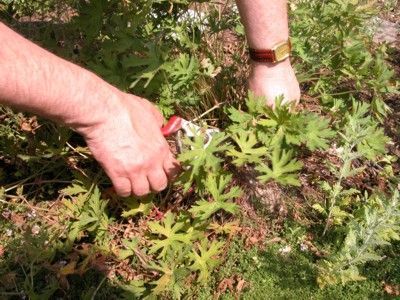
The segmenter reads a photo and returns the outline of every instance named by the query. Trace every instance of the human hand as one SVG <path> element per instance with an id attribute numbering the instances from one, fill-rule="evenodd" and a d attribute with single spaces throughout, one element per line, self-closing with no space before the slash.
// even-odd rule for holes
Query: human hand
<path id="1" fill-rule="evenodd" d="M 143 196 L 152 191 L 159 192 L 166 188 L 169 178 L 173 177 L 179 169 L 179 165 L 170 151 L 169 146 L 162 134 L 160 129 L 163 124 L 163 118 L 159 111 L 148 101 L 142 98 L 128 94 L 120 93 L 104 119 L 96 124 L 84 129 L 82 133 L 93 155 L 109 176 L 118 195 L 125 197 L 130 195 Z"/>
<path id="2" fill-rule="evenodd" d="M 298 82 L 293 69 L 288 58 L 283 61 L 276 64 L 251 62 L 251 70 L 249 80 L 249 90 L 255 93 L 256 96 L 265 96 L 268 105 L 273 107 L 275 103 L 276 98 L 283 95 L 284 97 L 283 103 L 295 102 L 297 104 L 300 99 L 300 90 Z"/>

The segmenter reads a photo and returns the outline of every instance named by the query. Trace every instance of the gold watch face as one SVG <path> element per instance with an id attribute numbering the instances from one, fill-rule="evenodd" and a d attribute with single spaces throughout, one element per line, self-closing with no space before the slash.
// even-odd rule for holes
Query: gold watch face
<path id="1" fill-rule="evenodd" d="M 284 42 L 284 43 L 277 45 L 274 49 L 275 57 L 275 61 L 278 62 L 283 60 L 290 56 L 291 47 L 289 42 Z"/>

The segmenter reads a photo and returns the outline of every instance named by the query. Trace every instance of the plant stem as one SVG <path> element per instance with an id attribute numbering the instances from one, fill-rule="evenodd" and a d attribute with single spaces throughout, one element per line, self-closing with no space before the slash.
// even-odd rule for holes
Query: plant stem
<path id="1" fill-rule="evenodd" d="M 100 289 L 103 284 L 107 278 L 107 276 L 104 276 L 104 277 L 97 287 L 95 291 L 93 293 L 91 297 L 91 300 L 94 300 L 97 293 Z"/>

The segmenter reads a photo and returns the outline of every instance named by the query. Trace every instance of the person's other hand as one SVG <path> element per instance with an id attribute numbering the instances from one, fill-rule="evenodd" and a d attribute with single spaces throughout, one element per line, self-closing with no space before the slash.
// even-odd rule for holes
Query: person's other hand
<path id="1" fill-rule="evenodd" d="M 169 146 L 162 134 L 160 129 L 163 124 L 163 118 L 159 111 L 147 100 L 129 94 L 121 93 L 116 98 L 115 104 L 111 110 L 105 114 L 106 118 L 100 122 L 85 129 L 83 135 L 93 155 L 109 176 L 118 195 L 125 197 L 130 195 L 143 196 L 152 191 L 157 192 L 161 191 L 167 187 L 168 179 L 173 177 L 179 169 L 179 165 L 170 151 Z"/>
<path id="2" fill-rule="evenodd" d="M 284 97 L 283 103 L 295 102 L 297 104 L 300 99 L 300 91 L 299 84 L 289 60 L 288 59 L 277 64 L 251 62 L 251 70 L 248 85 L 249 83 L 249 90 L 255 93 L 256 96 L 265 96 L 268 106 L 274 106 L 275 100 L 278 97 L 283 95 Z"/>

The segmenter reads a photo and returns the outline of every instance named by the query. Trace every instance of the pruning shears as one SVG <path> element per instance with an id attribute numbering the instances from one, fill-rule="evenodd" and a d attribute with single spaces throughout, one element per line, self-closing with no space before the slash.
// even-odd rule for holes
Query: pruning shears
<path id="1" fill-rule="evenodd" d="M 192 138 L 201 134 L 205 134 L 205 141 L 204 148 L 207 148 L 210 143 L 211 143 L 212 137 L 215 133 L 220 132 L 220 130 L 216 128 L 205 129 L 195 124 L 194 122 L 186 120 L 178 116 L 174 115 L 168 121 L 161 129 L 162 134 L 166 137 L 176 134 L 178 135 L 178 145 L 181 149 L 180 141 L 180 137 L 179 133 L 183 131 L 187 137 Z"/>

